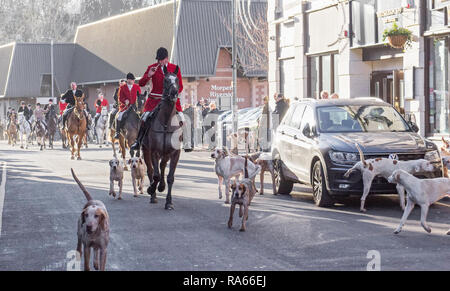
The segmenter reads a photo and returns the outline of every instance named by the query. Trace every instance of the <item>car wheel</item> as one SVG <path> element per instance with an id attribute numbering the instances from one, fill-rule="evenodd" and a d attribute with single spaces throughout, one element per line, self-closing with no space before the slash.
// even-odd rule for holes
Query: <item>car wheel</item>
<path id="1" fill-rule="evenodd" d="M 294 183 L 291 181 L 286 180 L 282 172 L 282 161 L 278 159 L 276 160 L 275 161 L 275 180 L 276 184 L 277 194 L 285 195 L 289 195 L 292 192 Z"/>
<path id="2" fill-rule="evenodd" d="M 329 194 L 326 185 L 325 177 L 322 165 L 320 161 L 317 161 L 313 167 L 312 176 L 313 197 L 316 205 L 319 207 L 329 207 L 334 205 L 333 198 Z"/>

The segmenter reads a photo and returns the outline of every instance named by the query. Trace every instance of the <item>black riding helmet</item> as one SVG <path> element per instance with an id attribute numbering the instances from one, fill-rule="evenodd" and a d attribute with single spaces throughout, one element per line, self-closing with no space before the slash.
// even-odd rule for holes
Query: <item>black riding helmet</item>
<path id="1" fill-rule="evenodd" d="M 160 61 L 165 59 L 168 58 L 169 54 L 167 49 L 163 47 L 162 47 L 158 49 L 157 53 L 156 60 Z"/>

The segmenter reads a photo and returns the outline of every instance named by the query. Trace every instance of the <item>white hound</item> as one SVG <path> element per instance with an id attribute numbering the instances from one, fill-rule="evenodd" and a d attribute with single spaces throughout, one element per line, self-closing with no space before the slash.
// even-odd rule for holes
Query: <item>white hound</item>
<path id="1" fill-rule="evenodd" d="M 381 176 L 386 179 L 396 170 L 400 169 L 412 174 L 417 173 L 434 171 L 435 169 L 432 163 L 424 159 L 408 161 L 400 161 L 384 158 L 371 159 L 366 161 L 363 152 L 357 143 L 356 147 L 359 152 L 361 161 L 359 162 L 343 176 L 347 178 L 350 177 L 351 173 L 357 170 L 361 171 L 364 188 L 360 209 L 361 212 L 366 212 L 365 205 L 366 198 L 369 194 L 373 180 L 377 176 Z M 405 191 L 403 186 L 397 184 L 397 189 L 400 199 L 400 204 L 403 210 L 405 209 Z"/>
<path id="2" fill-rule="evenodd" d="M 232 178 L 235 177 L 237 180 L 241 174 L 244 174 L 245 162 L 246 159 L 240 156 L 230 156 L 227 150 L 223 149 L 216 149 L 211 156 L 215 161 L 215 171 L 218 177 L 219 199 L 223 199 L 222 188 L 223 181 L 225 184 L 226 204 L 230 204 L 230 183 Z M 256 165 L 252 162 L 248 160 L 248 166 L 249 178 L 254 183 L 256 175 L 261 171 L 261 167 Z"/>
<path id="3" fill-rule="evenodd" d="M 421 226 L 429 233 L 431 233 L 431 229 L 427 224 L 426 220 L 430 205 L 440 200 L 445 197 L 450 197 L 450 179 L 446 178 L 424 179 L 419 179 L 403 170 L 397 170 L 387 179 L 391 183 L 397 183 L 405 188 L 407 192 L 407 204 L 399 226 L 395 231 L 395 234 L 400 233 L 411 212 L 417 203 L 421 208 Z M 450 236 L 450 229 L 446 234 Z"/>

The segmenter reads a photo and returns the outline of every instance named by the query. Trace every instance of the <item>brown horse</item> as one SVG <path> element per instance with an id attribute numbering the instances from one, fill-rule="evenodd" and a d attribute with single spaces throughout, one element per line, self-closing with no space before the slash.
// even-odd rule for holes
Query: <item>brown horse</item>
<path id="1" fill-rule="evenodd" d="M 84 113 L 84 101 L 85 95 L 84 97 L 84 93 L 82 97 L 75 97 L 75 105 L 73 110 L 70 114 L 67 119 L 67 124 L 65 129 L 67 138 L 68 138 L 71 149 L 71 159 L 74 160 L 75 158 L 75 152 L 77 152 L 77 159 L 81 160 L 80 152 L 84 138 L 86 133 L 87 123 L 86 117 Z M 77 148 L 75 148 L 75 136 L 77 136 L 76 140 Z"/>
<path id="2" fill-rule="evenodd" d="M 8 137 L 8 144 L 10 144 L 14 147 L 17 143 L 17 137 L 18 133 L 16 115 L 12 113 L 10 121 L 10 125 L 7 131 Z"/>
<path id="3" fill-rule="evenodd" d="M 121 134 L 119 140 L 120 153 L 122 157 L 124 166 L 124 170 L 126 171 L 128 170 L 126 158 L 126 154 L 127 150 L 136 140 L 138 134 L 139 128 L 140 117 L 134 109 L 133 107 L 130 107 L 123 118 L 126 118 L 125 124 Z M 114 137 L 115 135 L 115 120 L 113 126 L 110 130 L 110 136 L 114 155 L 117 159 L 116 146 L 115 144 L 116 140 Z M 114 118 L 112 115 L 110 118 Z M 135 156 L 132 154 L 132 158 Z"/>
<path id="4" fill-rule="evenodd" d="M 151 185 L 148 189 L 148 194 L 151 195 L 151 204 L 157 204 L 156 191 L 162 192 L 166 189 L 165 176 L 165 171 L 168 163 L 170 160 L 170 170 L 167 179 L 168 187 L 168 191 L 165 208 L 167 210 L 173 210 L 174 208 L 172 201 L 172 189 L 175 179 L 175 172 L 180 158 L 182 138 L 182 130 L 178 121 L 176 107 L 176 102 L 178 98 L 179 88 L 179 82 L 177 75 L 179 69 L 177 68 L 175 73 L 169 73 L 165 67 L 164 91 L 161 102 L 152 114 L 149 126 L 142 143 L 144 157 L 148 171 L 148 175 Z"/>

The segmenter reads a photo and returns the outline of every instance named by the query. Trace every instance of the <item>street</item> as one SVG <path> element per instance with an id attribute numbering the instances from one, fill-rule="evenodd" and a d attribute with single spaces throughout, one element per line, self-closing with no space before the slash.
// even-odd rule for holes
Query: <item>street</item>
<path id="1" fill-rule="evenodd" d="M 67 270 L 67 254 L 76 248 L 77 220 L 86 201 L 81 191 L 71 177 L 70 168 L 74 170 L 95 199 L 103 200 L 108 210 L 111 222 L 111 239 L 108 249 L 107 270 L 151 270 L 212 271 L 216 270 L 239 271 L 348 270 L 365 271 L 370 260 L 367 256 L 372 249 L 381 254 L 381 270 L 450 270 L 449 237 L 445 235 L 450 225 L 450 203 L 446 200 L 431 207 L 428 220 L 434 232 L 427 234 L 420 225 L 420 209 L 414 210 L 402 233 L 396 236 L 393 232 L 402 215 L 397 196 L 369 197 L 367 214 L 359 213 L 359 197 L 345 198 L 332 209 L 315 208 L 309 188 L 296 186 L 293 196 L 272 196 L 270 184 L 266 184 L 266 196 L 257 196 L 251 206 L 247 232 L 239 233 L 240 219 L 236 216 L 233 230 L 227 228 L 229 206 L 219 199 L 213 161 L 208 152 L 183 153 L 176 176 L 174 188 L 174 211 L 164 211 L 165 195 L 159 195 L 159 205 L 150 205 L 148 196 L 132 197 L 131 173 L 125 172 L 124 201 L 113 200 L 109 195 L 109 160 L 112 156 L 112 148 L 100 149 L 95 144 L 82 151 L 83 161 L 71 161 L 69 152 L 61 149 L 59 142 L 55 150 L 38 151 L 36 146 L 28 151 L 10 147 L 3 140 L 0 144 L 0 185 L 6 187 L 3 203 L 2 186 L 0 191 L 0 270 Z"/>

